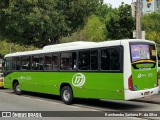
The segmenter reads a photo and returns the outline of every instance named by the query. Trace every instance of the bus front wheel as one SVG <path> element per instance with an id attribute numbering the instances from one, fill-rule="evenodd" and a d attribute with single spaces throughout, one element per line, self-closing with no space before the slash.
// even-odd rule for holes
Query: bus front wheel
<path id="1" fill-rule="evenodd" d="M 22 93 L 21 89 L 20 91 L 20 86 L 18 82 L 16 82 L 13 87 L 14 92 L 18 95 L 21 95 Z"/>
<path id="2" fill-rule="evenodd" d="M 66 104 L 68 105 L 72 103 L 73 101 L 73 93 L 72 89 L 68 86 L 64 86 L 61 90 L 61 95 L 60 93 L 62 101 Z"/>

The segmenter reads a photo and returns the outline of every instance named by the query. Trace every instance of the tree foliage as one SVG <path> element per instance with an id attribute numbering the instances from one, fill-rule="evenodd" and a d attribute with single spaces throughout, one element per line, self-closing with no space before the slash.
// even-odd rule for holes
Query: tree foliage
<path id="1" fill-rule="evenodd" d="M 3 38 L 7 38 L 10 42 L 14 42 L 22 44 L 31 45 L 29 44 L 39 47 L 41 47 L 48 44 L 58 43 L 59 38 L 60 38 L 69 34 L 75 31 L 82 26 L 89 15 L 95 10 L 97 5 L 99 4 L 99 0 L 45 0 L 9 0 L 9 2 L 5 2 L 4 0 L 1 0 L 5 3 L 1 4 L 0 13 L 0 24 L 2 25 L 0 28 L 0 33 Z"/>
<path id="2" fill-rule="evenodd" d="M 84 29 L 86 36 L 87 40 L 90 41 L 98 42 L 99 41 L 104 41 L 105 39 L 105 30 L 106 32 L 105 27 L 105 23 L 104 25 L 96 15 L 93 15 L 89 17 L 87 22 L 84 28 Z"/>
<path id="3" fill-rule="evenodd" d="M 99 4 L 99 0 L 58 0 L 57 8 L 56 8 L 59 12 L 60 10 L 62 14 L 65 18 L 65 22 L 67 22 L 67 24 L 71 30 L 71 33 L 76 31 L 78 27 L 79 28 L 82 28 L 85 22 L 85 21 L 88 17 L 89 16 L 93 13 L 94 13 L 96 9 Z"/>
<path id="4" fill-rule="evenodd" d="M 91 15 L 93 16 L 88 17 L 86 24 L 83 29 L 79 29 L 81 30 L 75 32 L 70 36 L 62 38 L 62 39 L 59 41 L 63 43 L 64 42 L 82 41 L 95 41 L 93 42 L 100 41 L 104 41 L 105 39 L 105 23 L 104 25 L 96 15 Z"/>
<path id="5" fill-rule="evenodd" d="M 134 19 L 131 15 L 131 6 L 122 4 L 118 9 L 115 9 L 110 6 L 106 4 L 102 4 L 97 7 L 96 12 L 94 12 L 94 14 L 89 17 L 88 18 L 86 23 L 83 29 L 79 30 L 80 31 L 75 32 L 70 36 L 61 39 L 61 42 L 84 40 L 91 41 L 99 41 L 112 40 L 119 39 L 132 38 L 132 33 L 135 27 L 135 23 Z"/>
<path id="6" fill-rule="evenodd" d="M 160 48 L 160 11 L 156 12 L 150 14 L 147 14 L 143 15 L 142 20 L 142 27 L 145 32 L 146 32 L 146 37 L 145 35 L 146 39 L 147 39 L 155 41 L 157 44 L 158 48 Z"/>
<path id="7" fill-rule="evenodd" d="M 105 22 L 107 16 L 111 14 L 116 10 L 114 9 L 109 5 L 107 4 L 101 4 L 103 5 L 99 5 L 96 10 L 94 14 L 103 22 Z"/>
<path id="8" fill-rule="evenodd" d="M 135 27 L 135 24 L 134 19 L 131 15 L 131 6 L 126 4 L 122 4 L 117 10 L 118 11 L 114 11 L 114 14 L 110 14 L 106 20 L 106 24 L 107 34 L 106 39 L 112 39 L 110 40 L 119 39 L 132 38 L 132 33 Z"/>
<path id="9" fill-rule="evenodd" d="M 12 54 L 14 52 L 27 51 L 38 49 L 39 48 L 34 48 L 36 47 L 32 46 L 24 45 L 26 46 L 12 43 L 9 43 L 5 40 L 0 40 L 0 56 L 4 56 L 9 53 L 11 52 Z"/>

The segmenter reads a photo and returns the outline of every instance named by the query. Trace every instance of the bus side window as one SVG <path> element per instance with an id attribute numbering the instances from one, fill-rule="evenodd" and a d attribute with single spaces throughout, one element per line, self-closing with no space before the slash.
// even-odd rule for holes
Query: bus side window
<path id="1" fill-rule="evenodd" d="M 120 48 L 118 47 L 113 47 L 111 48 L 102 49 L 101 51 L 101 70 L 120 70 Z"/>
<path id="2" fill-rule="evenodd" d="M 32 70 L 40 70 L 40 59 L 39 55 L 34 55 L 36 56 L 32 56 L 32 65 L 31 66 Z"/>
<path id="3" fill-rule="evenodd" d="M 44 70 L 52 70 L 52 54 L 46 54 L 45 57 L 44 66 Z"/>
<path id="4" fill-rule="evenodd" d="M 98 50 L 91 50 L 91 57 L 90 55 L 91 61 L 91 70 L 98 70 Z"/>
<path id="5" fill-rule="evenodd" d="M 22 57 L 21 60 L 21 70 L 30 70 L 31 68 L 30 58 L 32 57 L 28 56 L 25 56 L 27 57 Z"/>
<path id="6" fill-rule="evenodd" d="M 60 69 L 63 70 L 67 70 L 71 71 L 72 70 L 76 70 L 77 68 L 77 56 L 76 52 L 70 52 L 66 53 L 61 53 L 60 62 Z"/>
<path id="7" fill-rule="evenodd" d="M 44 59 L 43 55 L 40 55 L 39 62 L 39 70 L 43 70 Z"/>
<path id="8" fill-rule="evenodd" d="M 111 61 L 110 59 L 111 63 L 110 70 L 120 70 L 120 49 L 116 48 L 112 48 L 111 50 L 110 48 L 110 54 L 111 58 L 110 56 Z"/>
<path id="9" fill-rule="evenodd" d="M 52 61 L 53 65 L 53 70 L 56 71 L 58 70 L 58 54 L 57 53 L 53 53 L 52 59 L 53 63 Z"/>
<path id="10" fill-rule="evenodd" d="M 71 70 L 70 65 L 70 53 L 61 53 L 60 62 L 61 60 L 60 65 L 60 69 L 63 70 Z"/>
<path id="11" fill-rule="evenodd" d="M 6 72 L 10 72 L 11 70 L 11 60 L 13 59 L 9 58 L 6 58 L 5 62 L 4 71 Z"/>
<path id="12" fill-rule="evenodd" d="M 72 52 L 71 55 L 71 66 L 72 70 L 76 70 L 77 68 L 77 53 L 76 52 Z"/>
<path id="13" fill-rule="evenodd" d="M 109 49 L 102 49 L 101 52 L 101 69 L 104 70 L 110 70 L 110 54 Z"/>
<path id="14" fill-rule="evenodd" d="M 13 57 L 12 60 L 12 70 L 20 70 L 20 57 Z"/>
<path id="15" fill-rule="evenodd" d="M 79 69 L 82 70 L 90 70 L 90 51 L 80 51 L 79 54 Z"/>

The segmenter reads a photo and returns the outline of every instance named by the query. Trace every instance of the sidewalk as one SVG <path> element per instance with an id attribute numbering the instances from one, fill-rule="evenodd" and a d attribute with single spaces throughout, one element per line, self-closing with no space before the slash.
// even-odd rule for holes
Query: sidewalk
<path id="1" fill-rule="evenodd" d="M 160 104 L 160 90 L 159 93 L 155 95 L 149 96 L 143 98 L 137 99 L 134 101 L 143 102 L 152 103 L 156 104 Z"/>

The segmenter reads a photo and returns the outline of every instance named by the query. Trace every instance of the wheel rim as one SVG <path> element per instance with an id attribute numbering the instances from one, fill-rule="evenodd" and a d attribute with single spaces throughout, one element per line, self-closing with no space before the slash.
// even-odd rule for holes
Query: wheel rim
<path id="1" fill-rule="evenodd" d="M 20 92 L 21 90 L 20 89 L 20 85 L 17 85 L 16 87 L 16 91 Z"/>
<path id="2" fill-rule="evenodd" d="M 69 101 L 70 99 L 70 92 L 68 90 L 64 90 L 63 95 L 63 97 L 65 101 Z"/>

